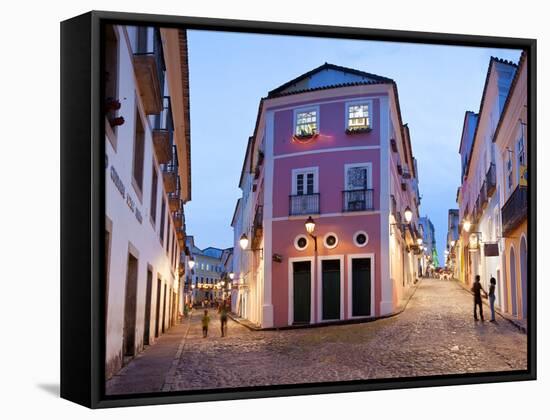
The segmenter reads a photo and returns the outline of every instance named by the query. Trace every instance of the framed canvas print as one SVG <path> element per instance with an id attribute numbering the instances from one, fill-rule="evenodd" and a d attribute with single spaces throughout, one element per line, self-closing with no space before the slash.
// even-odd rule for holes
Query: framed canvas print
<path id="1" fill-rule="evenodd" d="M 536 237 L 536 74 L 536 40 L 92 11 L 61 23 L 61 70 L 62 313 L 61 396 L 92 408 L 526 380 L 536 379 Z"/>

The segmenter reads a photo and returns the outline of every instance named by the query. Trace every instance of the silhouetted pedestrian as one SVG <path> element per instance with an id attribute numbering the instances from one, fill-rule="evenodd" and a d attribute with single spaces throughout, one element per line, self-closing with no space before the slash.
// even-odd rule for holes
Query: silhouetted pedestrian
<path id="1" fill-rule="evenodd" d="M 482 300 L 481 293 L 482 291 L 487 295 L 480 282 L 480 275 L 475 275 L 475 281 L 471 289 L 474 295 L 474 318 L 476 322 L 478 320 L 477 311 L 478 306 L 479 308 L 479 312 L 480 318 L 482 322 L 484 321 L 482 305 Z"/>
<path id="2" fill-rule="evenodd" d="M 201 321 L 202 324 L 203 338 L 206 338 L 208 333 L 208 327 L 210 322 L 210 318 L 208 314 L 208 310 L 206 308 L 204 311 L 204 314 Z"/>
<path id="3" fill-rule="evenodd" d="M 491 314 L 491 318 L 490 322 L 496 322 L 495 317 L 495 303 L 496 297 L 495 293 L 496 285 L 496 279 L 493 277 L 491 277 L 490 282 L 489 295 L 489 299 Z"/>
<path id="4" fill-rule="evenodd" d="M 224 337 L 226 333 L 227 329 L 227 323 L 228 319 L 227 308 L 225 303 L 221 303 L 219 307 L 220 318 L 221 328 L 221 337 Z"/>

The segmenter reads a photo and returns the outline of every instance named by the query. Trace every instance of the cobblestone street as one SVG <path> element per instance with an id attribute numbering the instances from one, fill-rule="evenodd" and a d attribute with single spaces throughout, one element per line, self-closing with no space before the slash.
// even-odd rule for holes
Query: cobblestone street
<path id="1" fill-rule="evenodd" d="M 228 336 L 221 339 L 218 317 L 211 310 L 212 321 L 208 338 L 203 339 L 200 323 L 201 311 L 195 310 L 191 321 L 186 321 L 185 328 L 179 328 L 182 339 L 177 347 L 172 342 L 174 359 L 162 386 L 155 382 L 148 391 L 169 391 L 349 380 L 498 371 L 527 369 L 527 337 L 505 319 L 497 317 L 497 323 L 475 322 L 472 315 L 472 296 L 453 281 L 423 279 L 404 312 L 397 316 L 368 323 L 278 331 L 252 331 L 230 320 Z M 124 369 L 125 380 L 114 378 L 107 385 L 108 393 L 132 392 L 123 384 L 140 382 L 140 377 L 147 373 L 142 369 L 154 347 L 164 345 L 160 342 L 150 348 Z M 488 307 L 485 314 L 488 319 Z"/>

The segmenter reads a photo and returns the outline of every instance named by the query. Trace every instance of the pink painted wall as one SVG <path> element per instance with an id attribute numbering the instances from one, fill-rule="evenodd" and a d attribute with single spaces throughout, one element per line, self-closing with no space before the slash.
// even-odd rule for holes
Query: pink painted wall
<path id="1" fill-rule="evenodd" d="M 351 279 L 347 270 L 348 254 L 371 253 L 375 254 L 374 269 L 372 276 L 375 286 L 375 315 L 380 315 L 379 303 L 381 299 L 380 242 L 380 214 L 369 214 L 371 215 L 351 216 L 325 217 L 318 219 L 315 233 L 318 237 L 318 256 L 337 255 L 344 255 L 344 288 L 341 292 L 344 296 L 344 314 L 346 319 L 348 314 L 347 297 L 349 283 Z M 273 221 L 273 252 L 283 255 L 283 261 L 280 263 L 272 262 L 272 300 L 274 307 L 274 323 L 276 327 L 288 325 L 288 316 L 289 304 L 293 303 L 288 301 L 289 288 L 288 269 L 288 259 L 294 257 L 310 257 L 315 255 L 313 242 L 311 239 L 305 251 L 298 251 L 294 246 L 294 239 L 298 234 L 305 234 L 304 219 Z M 357 247 L 353 242 L 353 234 L 359 230 L 367 231 L 369 238 L 368 244 L 363 247 Z M 323 244 L 323 236 L 329 232 L 335 232 L 338 237 L 338 245 L 333 249 L 326 249 Z M 318 312 L 317 301 L 317 295 L 320 282 L 320 277 L 316 271 L 317 262 L 314 262 L 314 299 L 312 303 L 316 317 Z M 319 322 L 315 317 L 311 323 Z"/>
<path id="2" fill-rule="evenodd" d="M 275 112 L 274 151 L 275 156 L 283 154 L 338 147 L 347 147 L 373 145 L 379 145 L 380 131 L 379 99 L 373 98 L 373 108 L 372 112 L 373 124 L 373 130 L 368 133 L 358 133 L 350 135 L 345 133 L 345 103 L 355 99 L 360 96 L 362 98 L 369 98 L 369 95 L 357 95 L 340 98 L 342 102 L 333 102 L 320 105 L 319 114 L 319 128 L 320 134 L 315 141 L 305 144 L 297 143 L 292 140 L 293 132 L 293 108 Z M 310 105 L 312 102 L 306 103 L 302 102 L 293 106 L 298 108 Z"/>
<path id="3" fill-rule="evenodd" d="M 273 218 L 285 218 L 289 216 L 289 196 L 292 191 L 292 169 L 318 166 L 319 176 L 320 210 L 322 214 L 342 212 L 342 192 L 345 188 L 345 164 L 370 162 L 372 166 L 372 181 L 374 209 L 380 209 L 380 149 L 380 100 L 372 97 L 371 117 L 373 129 L 367 133 L 346 134 L 346 101 L 369 95 L 363 94 L 329 99 L 334 102 L 319 105 L 319 136 L 309 143 L 305 144 L 293 141 L 293 109 L 282 109 L 274 113 Z M 318 237 L 318 256 L 331 255 L 344 255 L 344 288 L 341 292 L 344 297 L 344 313 L 346 319 L 348 312 L 347 300 L 348 286 L 348 254 L 374 254 L 374 270 L 372 274 L 375 285 L 374 311 L 376 316 L 380 313 L 381 287 L 380 252 L 380 215 L 376 213 L 357 215 L 352 213 L 348 215 L 325 217 L 314 216 L 317 222 L 316 233 Z M 293 220 L 274 220 L 272 228 L 272 252 L 283 255 L 282 263 L 272 262 L 272 299 L 274 307 L 274 326 L 284 326 L 288 324 L 289 300 L 288 258 L 315 256 L 312 240 L 306 250 L 300 252 L 293 246 L 296 235 L 305 234 L 305 217 Z M 289 156 L 277 159 L 281 155 L 333 148 L 342 148 L 373 145 L 373 149 L 328 152 L 324 153 Z M 357 247 L 353 242 L 353 234 L 360 230 L 366 231 L 369 236 L 369 243 L 364 247 Z M 326 249 L 323 244 L 323 236 L 330 231 L 337 234 L 339 241 L 335 249 Z M 315 261 L 314 266 L 314 298 L 313 302 L 315 317 L 312 322 L 317 322 L 317 298 L 319 278 Z M 292 103 L 294 109 L 309 105 L 307 103 Z"/>
<path id="4" fill-rule="evenodd" d="M 337 213 L 343 211 L 342 192 L 345 188 L 345 164 L 372 162 L 372 182 L 374 208 L 379 210 L 380 172 L 380 154 L 378 149 L 370 150 L 349 151 L 296 156 L 283 159 L 276 159 L 274 163 L 274 174 L 273 217 L 289 217 L 289 196 L 292 192 L 292 170 L 297 168 L 318 167 L 319 177 L 320 209 L 321 213 Z"/>

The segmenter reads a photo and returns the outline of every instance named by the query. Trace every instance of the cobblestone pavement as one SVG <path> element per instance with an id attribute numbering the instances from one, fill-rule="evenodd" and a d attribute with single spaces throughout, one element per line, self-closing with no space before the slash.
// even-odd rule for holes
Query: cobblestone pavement
<path id="1" fill-rule="evenodd" d="M 453 281 L 424 279 L 403 313 L 395 317 L 369 323 L 296 330 L 252 332 L 234 322 L 230 322 L 228 337 L 219 337 L 219 320 L 213 321 L 208 339 L 203 339 L 198 320 L 200 313 L 196 314 L 176 369 L 171 374 L 169 390 L 182 390 L 348 380 L 514 370 L 527 368 L 527 337 L 502 318 L 495 323 L 474 321 L 472 313 L 472 296 Z"/>
<path id="2" fill-rule="evenodd" d="M 453 281 L 423 279 L 404 312 L 397 316 L 368 323 L 278 331 L 251 331 L 230 320 L 228 337 L 220 338 L 219 323 L 215 311 L 211 311 L 212 320 L 208 338 L 203 339 L 200 323 L 201 311 L 195 311 L 189 326 L 187 339 L 181 342 L 177 356 L 168 373 L 162 390 L 167 391 L 305 383 L 365 379 L 515 370 L 527 368 L 527 337 L 502 317 L 495 323 L 473 321 L 473 297 Z M 131 368 L 125 374 L 133 373 Z"/>

